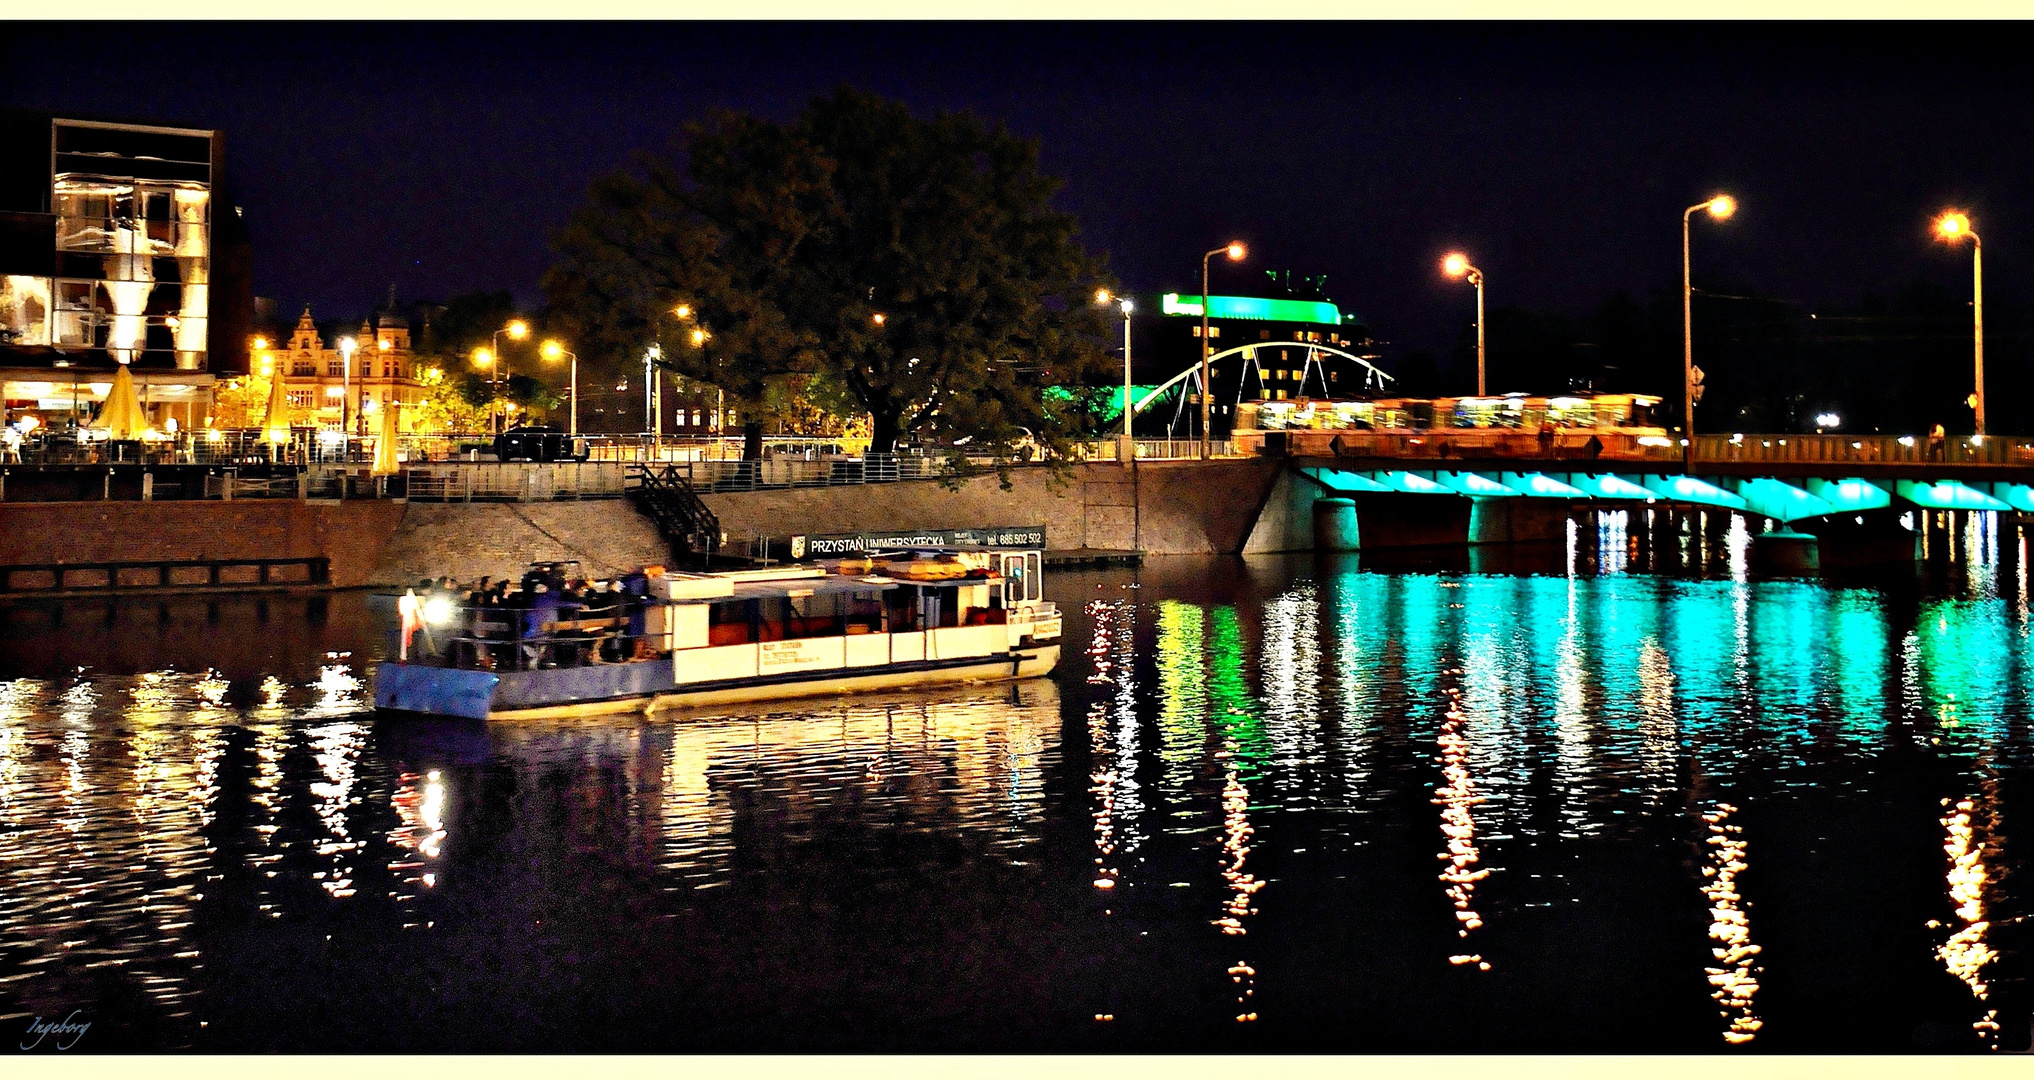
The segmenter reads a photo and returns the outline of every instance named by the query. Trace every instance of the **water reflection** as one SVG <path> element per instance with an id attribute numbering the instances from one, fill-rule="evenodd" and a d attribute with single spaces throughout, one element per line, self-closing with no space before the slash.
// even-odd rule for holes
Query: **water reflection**
<path id="1" fill-rule="evenodd" d="M 1700 816 L 1706 827 L 1702 892 L 1709 905 L 1712 966 L 1705 968 L 1713 1000 L 1719 1005 L 1719 1016 L 1727 1023 L 1721 1037 L 1731 1045 L 1752 1041 L 1763 1024 L 1754 1011 L 1754 999 L 1759 989 L 1758 975 L 1763 970 L 1757 961 L 1762 947 L 1752 942 L 1748 916 L 1736 879 L 1747 869 L 1746 856 L 1748 848 L 1741 825 L 1731 820 L 1738 808 L 1720 801 Z"/>
<path id="2" fill-rule="evenodd" d="M 1439 879 L 1448 885 L 1445 891 L 1454 909 L 1458 937 L 1465 940 L 1461 950 L 1448 956 L 1452 965 L 1474 964 L 1486 972 L 1492 967 L 1480 954 L 1467 951 L 1466 938 L 1484 923 L 1473 905 L 1475 885 L 1490 875 L 1489 869 L 1478 866 L 1480 858 L 1472 809 L 1481 801 L 1469 770 L 1469 743 L 1463 732 L 1464 715 L 1457 702 L 1449 707 L 1439 737 L 1443 783 L 1436 791 L 1433 802 L 1441 807 L 1441 829 L 1445 842 L 1440 856 L 1445 862 Z"/>
<path id="3" fill-rule="evenodd" d="M 1951 802 L 1944 798 L 1945 814 L 1939 821 L 1946 831 L 1943 850 L 1948 859 L 1947 888 L 1959 926 L 1935 952 L 1950 974 L 1965 984 L 1981 1007 L 1989 1004 L 1991 995 L 1990 976 L 1985 970 L 2001 958 L 1997 950 L 1986 940 L 1991 928 L 1985 909 L 1989 872 L 1986 862 L 1987 844 L 1979 829 L 1989 832 L 1993 801 L 1984 795 Z M 1995 1042 L 2000 1029 L 1997 1007 L 1989 1007 L 1971 1026 L 1979 1035 Z"/>
<path id="4" fill-rule="evenodd" d="M 360 708 L 372 641 L 329 631 L 273 660 L 210 659 L 202 632 L 172 618 L 191 665 L 58 666 L 0 682 L 0 1018 L 98 1009 L 112 1048 L 558 1049 L 589 1013 L 611 1049 L 1907 1051 L 1914 1028 L 1946 1010 L 1991 1043 L 2029 1008 L 2025 870 L 2002 825 L 2029 777 L 2030 629 L 2016 572 L 1985 583 L 1763 581 L 1742 574 L 1737 520 L 1648 510 L 1574 531 L 1570 575 L 1549 543 L 1542 577 L 1420 565 L 1380 573 L 1361 556 L 1180 564 L 1072 580 L 1067 655 L 1057 681 L 686 715 L 500 725 L 380 721 Z M 1956 542 L 1981 556 L 2008 543 L 1980 518 Z M 450 1002 L 460 1025 L 394 1025 Z M 1641 571 L 1679 557 L 1703 572 L 1678 579 Z"/>

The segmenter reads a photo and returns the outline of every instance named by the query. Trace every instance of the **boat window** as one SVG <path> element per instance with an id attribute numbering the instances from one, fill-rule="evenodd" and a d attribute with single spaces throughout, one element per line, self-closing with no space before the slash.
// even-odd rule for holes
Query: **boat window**
<path id="1" fill-rule="evenodd" d="M 738 600 L 737 601 L 713 603 L 709 607 L 709 646 L 718 646 L 748 644 L 754 641 L 755 601 Z"/>
<path id="2" fill-rule="evenodd" d="M 915 586 L 907 585 L 883 592 L 882 602 L 886 610 L 889 633 L 915 632 L 923 628 L 919 616 L 919 589 Z"/>
<path id="3" fill-rule="evenodd" d="M 1032 552 L 1024 555 L 1024 564 L 1026 568 L 1025 581 L 1026 588 L 1025 599 L 1032 601 L 1042 600 L 1042 553 Z"/>
<path id="4" fill-rule="evenodd" d="M 920 607 L 922 613 L 923 625 L 927 628 L 959 626 L 959 611 L 958 586 L 931 586 L 923 588 Z"/>
<path id="5" fill-rule="evenodd" d="M 885 632 L 885 607 L 880 593 L 871 591 L 850 593 L 844 604 L 845 633 L 852 635 Z"/>

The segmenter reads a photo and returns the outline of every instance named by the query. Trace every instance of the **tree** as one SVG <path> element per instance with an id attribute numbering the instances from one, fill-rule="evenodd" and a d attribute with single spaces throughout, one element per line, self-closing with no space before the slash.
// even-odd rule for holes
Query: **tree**
<path id="1" fill-rule="evenodd" d="M 1049 205 L 1059 183 L 1038 171 L 1038 145 L 962 113 L 916 118 L 901 104 L 844 88 L 815 102 L 791 125 L 726 113 L 689 128 L 685 167 L 652 158 L 595 184 L 591 199 L 558 238 L 560 261 L 545 279 L 554 314 L 573 322 L 581 338 L 623 350 L 657 342 L 667 367 L 732 392 L 754 411 L 772 379 L 808 374 L 838 387 L 871 419 L 872 450 L 887 451 L 908 437 L 969 441 L 969 449 L 1008 460 L 1029 444 L 1063 456 L 1069 448 L 1067 418 L 1046 404 L 1044 387 L 1107 380 L 1103 313 L 1087 300 L 1107 282 L 1100 262 L 1078 246 L 1073 218 Z"/>
<path id="2" fill-rule="evenodd" d="M 421 431 L 471 433 L 486 430 L 491 416 L 491 391 L 486 381 L 469 370 L 453 369 L 450 373 L 442 366 L 420 364 L 416 370 L 423 392 L 415 427 Z M 479 387 L 479 399 L 474 401 L 474 388 Z"/>

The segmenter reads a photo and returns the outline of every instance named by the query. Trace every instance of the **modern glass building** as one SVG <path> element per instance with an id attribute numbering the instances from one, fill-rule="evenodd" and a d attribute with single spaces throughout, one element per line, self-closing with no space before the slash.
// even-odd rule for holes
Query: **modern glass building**
<path id="1" fill-rule="evenodd" d="M 218 131 L 8 110 L 0 113 L 0 138 L 10 151 L 0 157 L 0 384 L 10 416 L 33 411 L 61 425 L 102 399 L 115 366 L 128 364 L 151 415 L 198 427 L 208 414 L 215 377 L 247 372 L 249 326 L 252 313 L 251 248 L 237 208 L 222 199 L 223 141 Z"/>

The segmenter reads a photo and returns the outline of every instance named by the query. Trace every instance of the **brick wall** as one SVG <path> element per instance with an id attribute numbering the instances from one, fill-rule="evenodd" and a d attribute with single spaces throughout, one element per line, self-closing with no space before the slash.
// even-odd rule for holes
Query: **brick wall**
<path id="1" fill-rule="evenodd" d="M 401 504 L 369 500 L 317 503 L 279 500 L 132 502 L 0 503 L 0 565 L 152 560 L 327 557 L 334 586 L 368 585 L 403 514 Z"/>

